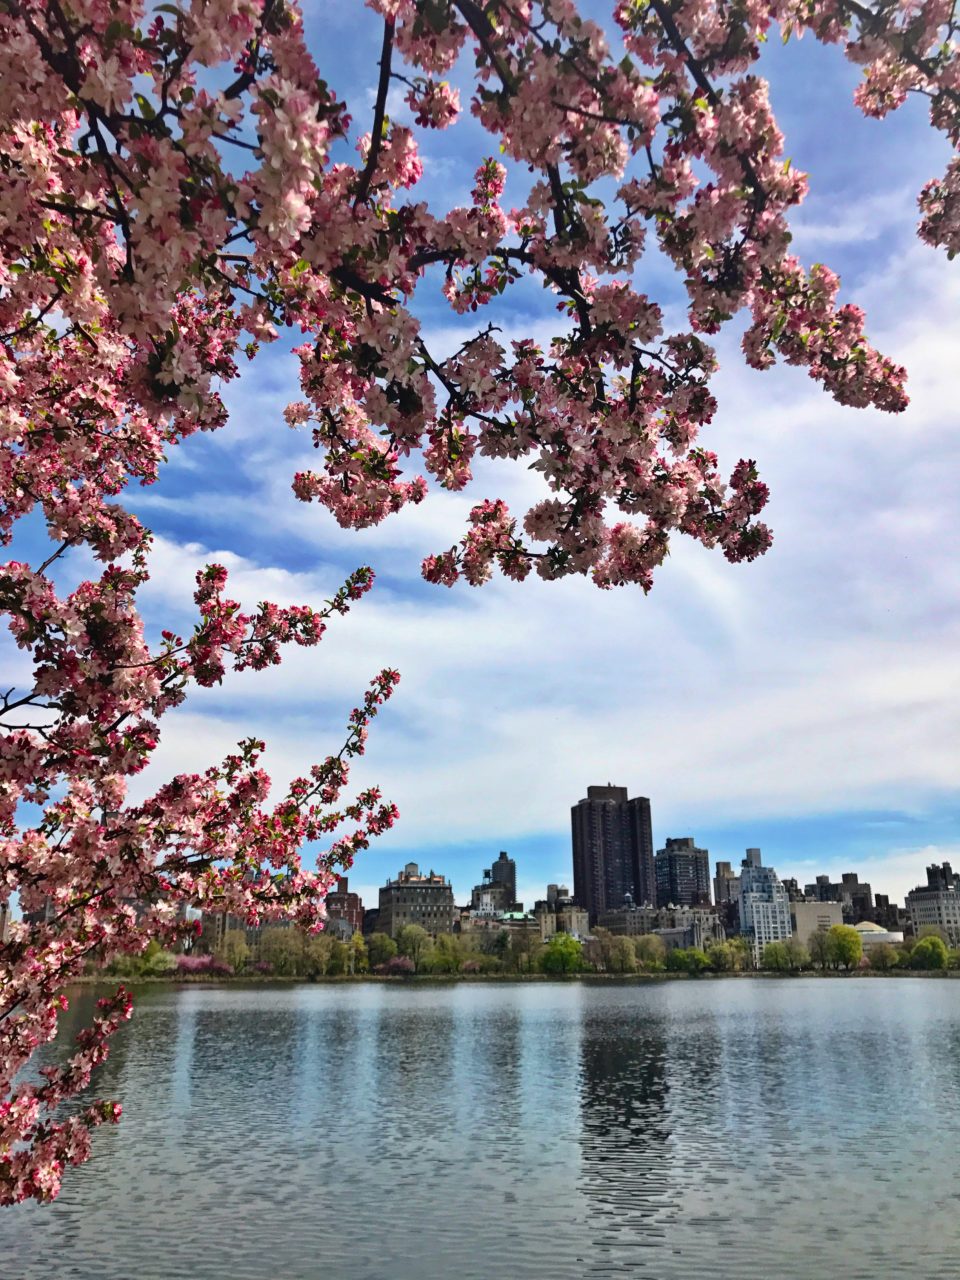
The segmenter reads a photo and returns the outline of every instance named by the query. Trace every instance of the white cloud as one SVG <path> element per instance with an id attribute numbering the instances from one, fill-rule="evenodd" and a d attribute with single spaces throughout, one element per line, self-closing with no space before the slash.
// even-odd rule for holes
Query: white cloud
<path id="1" fill-rule="evenodd" d="M 852 200 L 847 196 L 830 199 L 824 196 L 813 201 L 818 213 L 814 216 L 802 209 L 791 218 L 790 227 L 793 237 L 793 249 L 808 258 L 817 256 L 823 250 L 832 251 L 838 246 L 857 245 L 878 240 L 910 223 L 916 216 L 916 191 L 905 185 L 896 189 Z"/>
<path id="2" fill-rule="evenodd" d="M 721 341 L 720 416 L 703 438 L 729 468 L 739 456 L 755 457 L 772 489 L 773 551 L 756 565 L 735 567 L 693 545 L 676 544 L 649 599 L 634 591 L 600 593 L 587 582 L 491 584 L 481 591 L 415 588 L 421 557 L 454 542 L 474 501 L 501 493 L 519 511 L 539 489 L 523 467 L 486 463 L 467 494 L 440 494 L 363 534 L 341 531 L 324 511 L 295 502 L 289 488 L 292 470 L 316 463 L 309 441 L 282 426 L 282 406 L 297 394 L 294 356 L 254 366 L 231 396 L 235 422 L 221 438 L 197 443 L 223 462 L 210 472 L 210 497 L 186 498 L 178 476 L 141 500 L 148 516 L 170 529 L 170 518 L 190 514 L 204 542 L 158 538 L 145 602 L 149 616 L 188 625 L 194 569 L 212 557 L 228 564 L 234 592 L 249 606 L 261 599 L 319 602 L 337 587 L 344 563 L 373 562 L 382 582 L 314 651 L 293 650 L 280 668 L 228 679 L 222 689 L 200 691 L 166 721 L 155 768 L 139 787 L 219 759 L 241 735 L 263 735 L 279 783 L 338 745 L 343 721 L 368 679 L 384 664 L 401 668 L 402 686 L 375 728 L 359 777 L 378 780 L 403 813 L 397 838 L 405 847 L 549 833 L 566 859 L 569 808 L 588 783 L 612 779 L 652 798 L 657 829 L 743 822 L 747 845 L 750 821 L 865 809 L 917 811 L 956 793 L 960 752 L 958 643 L 960 451 L 953 383 L 960 283 L 939 255 L 913 245 L 883 260 L 860 293 L 878 345 L 910 368 L 912 405 L 900 418 L 838 408 L 798 370 L 747 371 L 731 337 Z M 889 854 L 873 882 L 911 887 L 929 853 L 919 846 Z M 273 540 L 288 539 L 287 568 L 229 549 L 260 523 Z M 897 208 L 897 193 L 833 229 L 835 241 Z M 458 340 L 452 327 L 432 333 L 442 347 Z M 538 322 L 526 316 L 511 323 L 528 335 Z M 825 848 L 817 869 L 837 870 Z"/>
<path id="3" fill-rule="evenodd" d="M 774 549 L 756 565 L 735 567 L 693 545 L 677 545 L 648 600 L 635 592 L 598 593 L 588 582 L 492 584 L 481 591 L 410 591 L 421 556 L 455 540 L 471 501 L 499 491 L 520 506 L 536 483 L 523 468 L 490 465 L 468 495 L 440 495 L 363 535 L 338 531 L 326 513 L 296 504 L 289 492 L 290 463 L 309 451 L 289 435 L 245 436 L 244 472 L 259 494 L 210 507 L 209 549 L 160 539 L 148 602 L 151 612 L 187 609 L 193 568 L 212 555 L 226 563 L 241 599 L 318 600 L 334 589 L 344 555 L 386 571 L 382 586 L 332 627 L 319 651 L 293 651 L 280 669 L 229 679 L 222 690 L 202 691 L 166 726 L 157 771 L 199 767 L 222 754 L 241 732 L 265 735 L 279 780 L 326 752 L 365 681 L 384 663 L 401 668 L 402 686 L 374 731 L 362 778 L 376 778 L 401 808 L 403 846 L 552 833 L 565 850 L 569 808 L 590 782 L 612 779 L 652 797 L 658 829 L 743 821 L 747 844 L 751 819 L 796 818 L 832 811 L 922 809 L 955 793 L 960 761 L 956 514 L 960 489 L 953 381 L 952 337 L 960 314 L 960 287 L 935 255 L 917 247 L 890 261 L 863 292 L 878 342 L 910 366 L 913 405 L 901 418 L 838 408 L 797 369 L 753 374 L 725 342 L 718 423 L 706 439 L 729 466 L 741 455 L 756 457 L 773 490 Z M 217 549 L 237 522 L 266 516 L 303 551 L 297 573 Z M 921 853 L 911 853 L 910 883 L 922 875 Z M 270 397 L 256 389 L 252 401 L 259 416 Z"/>

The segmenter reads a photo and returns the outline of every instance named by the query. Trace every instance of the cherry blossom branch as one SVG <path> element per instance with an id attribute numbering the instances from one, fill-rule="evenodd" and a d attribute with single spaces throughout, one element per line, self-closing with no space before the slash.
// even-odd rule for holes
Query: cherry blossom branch
<path id="1" fill-rule="evenodd" d="M 385 21 L 379 67 L 380 71 L 369 152 L 365 166 L 359 177 L 355 206 L 366 202 L 371 181 L 375 173 L 382 146 L 385 117 L 386 103 L 391 73 L 390 67 L 394 33 L 394 24 L 390 21 Z"/>

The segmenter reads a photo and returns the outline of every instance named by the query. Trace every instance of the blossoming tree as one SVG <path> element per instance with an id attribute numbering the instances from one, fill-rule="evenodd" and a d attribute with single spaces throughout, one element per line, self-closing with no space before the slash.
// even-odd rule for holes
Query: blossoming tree
<path id="1" fill-rule="evenodd" d="M 147 639 L 135 598 L 149 571 L 149 534 L 117 500 L 129 482 L 152 483 L 165 454 L 192 433 L 227 426 L 219 388 L 284 325 L 298 330 L 302 398 L 284 416 L 312 430 L 319 468 L 293 477 L 296 497 L 324 504 L 344 526 L 365 527 L 428 494 L 414 461 L 447 490 L 468 485 L 474 456 L 529 460 L 544 482 L 543 498 L 519 516 L 494 497 L 477 502 L 462 540 L 423 562 L 429 581 L 482 583 L 495 566 L 512 577 L 588 574 L 601 588 L 633 582 L 648 590 L 673 533 L 687 534 L 737 562 L 765 552 L 772 536 L 758 519 L 768 495 L 751 460 L 739 460 L 727 481 L 699 435 L 715 414 L 710 336 L 741 310 L 750 314 L 742 349 L 750 365 L 801 364 L 842 404 L 904 408 L 904 371 L 869 345 L 857 306 L 838 303 L 838 277 L 790 256 L 787 213 L 804 198 L 808 180 L 786 162 L 764 81 L 751 72 L 768 28 L 839 44 L 865 71 L 856 101 L 880 117 L 916 92 L 929 98 L 931 124 L 958 143 L 960 74 L 950 0 L 619 0 L 608 33 L 559 0 L 371 0 L 383 32 L 372 117 L 362 135 L 318 69 L 290 0 L 0 0 L 0 363 L 2 534 L 9 544 L 23 520 L 46 522 L 50 553 L 0 565 L 0 602 L 24 659 L 0 710 L 0 901 L 16 892 L 32 923 L 16 922 L 0 954 L 0 1202 L 56 1196 L 65 1167 L 87 1158 L 91 1127 L 120 1113 L 113 1103 L 60 1107 L 84 1088 L 130 1004 L 125 991 L 107 1002 L 67 1063 L 13 1080 L 56 1029 L 62 987 L 89 955 L 133 951 L 186 928 L 187 905 L 318 925 L 330 875 L 395 817 L 374 789 L 338 809 L 350 759 L 398 676 L 382 672 L 351 719 L 346 745 L 270 806 L 255 740 L 201 774 L 172 778 L 141 803 L 127 802 L 127 780 L 148 765 L 163 714 L 227 671 L 276 663 L 285 644 L 316 645 L 330 614 L 343 612 L 372 582 L 361 569 L 322 610 L 264 605 L 249 615 L 227 596 L 226 572 L 212 564 L 198 575 L 194 634 Z M 530 275 L 551 291 L 564 318 L 552 343 L 498 342 L 493 324 L 476 329 L 452 355 L 431 351 L 414 315 L 417 291 L 440 288 L 456 313 L 479 312 Z M 433 210 L 409 195 L 422 175 L 416 131 L 451 126 L 462 104 L 446 76 L 473 65 L 470 108 L 512 168 L 480 155 L 470 206 Z M 665 334 L 659 305 L 637 289 L 648 240 L 678 268 L 689 296 L 689 330 Z M 960 162 L 920 192 L 921 238 L 954 254 L 960 247 Z M 300 850 L 348 823 L 348 831 L 306 872 Z M 401 83 L 416 127 L 389 121 L 388 92 Z M 71 551 L 100 575 L 64 587 Z"/>

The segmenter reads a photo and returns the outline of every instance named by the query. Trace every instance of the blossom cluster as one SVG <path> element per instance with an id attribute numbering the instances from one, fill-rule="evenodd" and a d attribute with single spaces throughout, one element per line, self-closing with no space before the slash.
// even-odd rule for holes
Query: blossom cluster
<path id="1" fill-rule="evenodd" d="M 738 562 L 764 553 L 773 536 L 761 519 L 768 494 L 752 459 L 725 471 L 699 438 L 718 410 L 710 385 L 718 363 L 707 339 L 740 312 L 749 317 L 743 353 L 757 369 L 781 360 L 805 368 L 840 403 L 897 412 L 905 406 L 904 370 L 869 344 L 864 317 L 826 266 L 805 266 L 790 253 L 789 214 L 805 197 L 807 176 L 791 168 L 756 60 L 771 26 L 839 45 L 865 70 L 858 106 L 881 117 L 913 93 L 928 97 L 932 124 L 956 147 L 960 126 L 954 10 L 949 0 L 741 0 L 611 0 L 611 31 L 581 16 L 571 0 L 368 0 L 382 38 L 372 118 L 357 125 L 313 56 L 294 0 L 5 0 L 0 15 L 0 537 L 8 544 L 22 519 L 45 522 L 52 554 L 38 567 L 14 559 L 0 566 L 0 604 L 33 679 L 0 704 L 0 904 L 16 893 L 33 923 L 17 923 L 0 951 L 0 1201 L 55 1196 L 65 1166 L 87 1158 L 90 1127 L 119 1113 L 107 1103 L 59 1120 L 60 1103 L 83 1089 L 129 1007 L 122 995 L 104 1011 L 71 1060 L 35 1086 L 16 1077 L 56 1030 L 61 987 L 89 958 L 184 934 L 187 906 L 215 906 L 253 920 L 281 915 L 317 928 L 329 877 L 396 816 L 374 789 L 339 808 L 348 768 L 397 673 L 383 672 L 351 719 L 346 746 L 270 804 L 257 741 L 203 773 L 174 778 L 141 804 L 127 804 L 127 780 L 148 766 L 164 715 L 196 684 L 276 663 L 285 644 L 316 645 L 331 614 L 343 612 L 371 583 L 362 570 L 321 610 L 263 605 L 249 614 L 228 596 L 225 571 L 210 565 L 197 580 L 195 633 L 149 645 L 136 600 L 149 568 L 150 535 L 120 501 L 127 485 L 152 483 L 169 452 L 190 435 L 228 424 L 220 389 L 285 326 L 297 330 L 302 397 L 285 410 L 287 425 L 310 430 L 319 463 L 292 478 L 296 498 L 323 503 L 343 526 L 363 528 L 427 497 L 431 485 L 466 489 L 477 457 L 523 461 L 544 483 L 541 499 L 515 515 L 496 497 L 474 502 L 463 538 L 423 561 L 431 582 L 588 574 L 601 589 L 631 583 L 648 591 L 675 535 L 686 535 Z M 559 313 L 553 340 L 500 342 L 491 321 L 443 358 L 426 343 L 415 310 L 417 291 L 437 288 L 457 314 L 494 313 L 501 297 L 531 277 L 546 288 Z M 441 211 L 420 200 L 420 130 L 452 127 L 463 109 L 472 113 L 506 161 L 478 156 L 470 203 Z M 960 246 L 960 167 L 956 159 L 920 193 L 921 237 L 953 254 Z M 654 246 L 678 269 L 688 295 L 687 321 L 673 334 L 637 277 Z M 76 548 L 100 573 L 65 590 L 59 575 Z M 385 107 L 395 80 L 405 86 L 411 125 L 390 120 Z M 334 837 L 315 872 L 303 870 L 302 845 Z M 25 804 L 40 806 L 40 820 L 24 825 Z M 473 75 L 467 103 L 453 84 Z"/>

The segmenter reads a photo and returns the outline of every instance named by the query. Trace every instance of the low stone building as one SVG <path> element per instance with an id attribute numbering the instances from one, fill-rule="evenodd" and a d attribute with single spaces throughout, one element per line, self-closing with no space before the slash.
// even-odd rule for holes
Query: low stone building
<path id="1" fill-rule="evenodd" d="M 665 924 L 667 917 L 667 910 L 648 905 L 636 905 L 628 901 L 621 907 L 603 912 L 598 919 L 598 926 L 614 934 L 624 936 L 638 936 L 652 933 Z"/>
<path id="2" fill-rule="evenodd" d="M 589 912 L 570 899 L 557 897 L 554 901 L 538 901 L 535 906 L 534 914 L 539 926 L 541 940 L 546 941 L 558 933 L 565 933 L 579 939 L 589 935 Z"/>
<path id="3" fill-rule="evenodd" d="M 660 935 L 669 947 L 705 947 L 714 942 L 723 942 L 726 937 L 725 927 L 714 909 L 692 906 L 654 908 L 647 906 L 636 906 L 628 901 L 622 908 L 602 913 L 597 925 L 616 935 L 625 936 Z"/>
<path id="4" fill-rule="evenodd" d="M 497 914 L 486 914 L 463 911 L 460 918 L 460 932 L 466 942 L 475 942 L 504 931 L 510 938 L 527 937 L 534 941 L 539 941 L 541 936 L 539 922 L 535 916 L 524 912 L 504 912 Z"/>

